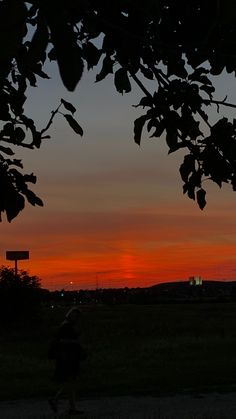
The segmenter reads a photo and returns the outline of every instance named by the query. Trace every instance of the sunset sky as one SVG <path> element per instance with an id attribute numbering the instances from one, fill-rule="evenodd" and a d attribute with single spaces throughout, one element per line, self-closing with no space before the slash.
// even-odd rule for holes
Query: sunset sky
<path id="1" fill-rule="evenodd" d="M 133 121 L 141 112 L 131 105 L 138 103 L 143 94 L 134 86 L 133 93 L 123 96 L 115 92 L 111 77 L 106 81 L 94 84 L 95 72 L 85 77 L 73 95 L 68 94 L 60 84 L 54 68 L 50 68 L 48 73 L 53 75 L 53 80 L 38 82 L 39 89 L 32 89 L 32 96 L 28 101 L 27 112 L 38 121 L 40 127 L 45 126 L 51 109 L 55 109 L 61 97 L 73 103 L 78 109 L 75 116 L 85 131 L 82 139 L 73 133 L 62 116 L 58 116 L 50 132 L 52 139 L 45 141 L 40 150 L 30 151 L 17 150 L 16 158 L 23 157 L 25 172 L 37 174 L 38 182 L 31 187 L 44 201 L 44 208 L 34 208 L 27 204 L 26 208 L 10 225 L 4 217 L 1 227 L 0 252 L 1 264 L 12 266 L 5 258 L 5 250 L 30 250 L 30 260 L 19 262 L 19 267 L 42 278 L 42 286 L 52 289 L 69 289 L 102 287 L 147 286 L 160 282 L 178 280 L 187 280 L 190 275 L 200 275 L 205 279 L 236 279 L 236 221 L 235 217 L 236 195 L 226 185 L 221 191 L 216 185 L 206 184 L 208 205 L 202 212 L 193 201 L 182 194 L 182 182 L 177 169 L 184 155 L 182 151 L 168 156 L 168 150 L 163 139 L 149 139 L 146 132 L 140 148 L 133 142 Z M 236 101 L 236 81 L 223 77 L 218 81 L 219 99 L 228 94 L 229 101 Z"/>

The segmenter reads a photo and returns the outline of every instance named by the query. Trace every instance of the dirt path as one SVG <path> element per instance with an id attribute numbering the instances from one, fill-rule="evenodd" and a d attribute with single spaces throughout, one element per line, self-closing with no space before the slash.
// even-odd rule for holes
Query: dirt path
<path id="1" fill-rule="evenodd" d="M 79 408 L 85 411 L 85 415 L 77 416 L 86 419 L 134 419 L 132 418 L 143 419 L 236 419 L 236 393 L 222 394 L 213 393 L 212 394 L 193 396 L 186 396 L 180 395 L 164 397 L 106 397 L 94 399 L 82 399 L 79 404 Z M 46 400 L 20 400 L 18 401 L 0 402 L 0 419 L 47 419 L 55 417 L 51 412 Z M 60 407 L 61 413 L 58 417 L 62 419 L 70 417 L 65 413 L 66 405 L 62 402 Z"/>

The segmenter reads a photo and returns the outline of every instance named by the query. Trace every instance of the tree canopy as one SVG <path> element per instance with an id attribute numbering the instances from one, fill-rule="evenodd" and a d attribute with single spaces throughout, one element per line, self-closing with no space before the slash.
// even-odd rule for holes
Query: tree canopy
<path id="1" fill-rule="evenodd" d="M 14 269 L 4 266 L 0 266 L 0 309 L 1 319 L 5 321 L 10 320 L 17 320 L 29 317 L 29 321 L 32 316 L 36 315 L 39 310 L 42 293 L 40 279 L 36 276 L 30 276 L 27 271 L 19 270 L 17 274 L 16 274 Z"/>
<path id="2" fill-rule="evenodd" d="M 75 107 L 63 99 L 52 113 L 44 128 L 39 130 L 31 118 L 24 111 L 29 86 L 37 87 L 37 78 L 49 78 L 45 71 L 45 63 L 49 60 L 56 60 L 62 82 L 69 91 L 74 91 L 84 72 L 97 67 L 96 83 L 112 74 L 116 90 L 122 94 L 130 92 L 135 83 L 141 89 L 143 96 L 137 106 L 142 108 L 142 114 L 134 122 L 134 139 L 137 144 L 141 143 L 144 128 L 152 139 L 164 135 L 170 153 L 182 149 L 187 150 L 179 171 L 183 182 L 183 192 L 203 209 L 206 203 L 204 182 L 207 178 L 220 186 L 228 182 L 236 191 L 236 119 L 218 116 L 219 109 L 236 108 L 236 105 L 227 102 L 227 98 L 217 98 L 213 78 L 225 72 L 236 74 L 236 6 L 234 0 L 146 0 L 113 0 L 112 4 L 105 0 L 58 0 L 54 2 L 46 0 L 1 0 L 0 6 L 0 214 L 5 211 L 9 222 L 25 207 L 25 197 L 31 205 L 43 205 L 42 200 L 30 189 L 29 184 L 36 182 L 36 175 L 22 173 L 23 166 L 21 160 L 15 158 L 16 147 L 36 149 L 49 137 L 48 131 L 56 114 L 60 112 L 72 129 L 79 135 L 83 136 L 83 129 L 74 117 Z M 214 124 L 209 120 L 209 110 L 216 113 Z"/>

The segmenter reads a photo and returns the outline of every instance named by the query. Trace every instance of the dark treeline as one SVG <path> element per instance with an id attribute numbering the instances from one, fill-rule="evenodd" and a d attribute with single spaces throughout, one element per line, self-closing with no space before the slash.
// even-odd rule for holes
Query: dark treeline
<path id="1" fill-rule="evenodd" d="M 217 281 L 204 281 L 202 285 L 196 286 L 191 286 L 188 281 L 184 282 L 163 283 L 146 288 L 114 288 L 89 290 L 67 291 L 63 289 L 59 291 L 46 291 L 42 295 L 44 301 L 53 306 L 58 304 L 62 305 L 79 304 L 150 304 L 174 302 L 193 302 L 210 301 L 214 302 L 221 301 L 236 301 L 236 281 L 229 282 Z"/>
<path id="2" fill-rule="evenodd" d="M 92 290 L 87 289 L 73 290 L 61 290 L 51 291 L 40 286 L 40 282 L 38 278 L 29 276 L 27 272 L 21 271 L 16 277 L 12 269 L 3 267 L 0 271 L 0 308 L 1 320 L 0 325 L 23 322 L 25 324 L 34 322 L 41 319 L 43 314 L 43 308 L 48 307 L 52 308 L 62 306 L 100 304 L 108 305 L 131 304 L 160 304 L 171 303 L 232 302 L 236 301 L 236 281 L 205 281 L 200 285 L 192 285 L 187 281 L 168 283 L 163 283 L 144 288 L 139 287 L 135 288 L 100 288 Z"/>

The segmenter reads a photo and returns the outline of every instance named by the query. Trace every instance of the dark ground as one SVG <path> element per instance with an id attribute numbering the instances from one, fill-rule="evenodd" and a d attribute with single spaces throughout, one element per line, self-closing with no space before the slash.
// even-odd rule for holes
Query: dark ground
<path id="1" fill-rule="evenodd" d="M 135 418 L 140 419 L 236 419 L 236 393 L 222 394 L 212 393 L 203 395 L 199 394 L 194 396 L 186 395 L 179 395 L 164 397 L 106 397 L 94 399 L 82 399 L 77 406 L 84 410 L 85 414 L 77 417 L 88 419 L 131 419 Z M 51 413 L 46 400 L 36 400 L 32 399 L 30 400 L 25 400 L 5 402 L 0 402 L 0 415 L 1 419 L 47 419 L 56 417 Z M 61 402 L 61 413 L 58 417 L 62 419 L 69 417 L 66 413 L 66 404 Z"/>

